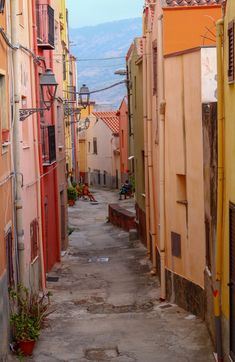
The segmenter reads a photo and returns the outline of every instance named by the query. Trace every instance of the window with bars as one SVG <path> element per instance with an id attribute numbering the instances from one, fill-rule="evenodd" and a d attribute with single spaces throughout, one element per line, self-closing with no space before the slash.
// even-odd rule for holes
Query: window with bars
<path id="1" fill-rule="evenodd" d="M 234 21 L 231 21 L 228 25 L 228 82 L 230 83 L 234 83 Z"/>
<path id="2" fill-rule="evenodd" d="M 38 236 L 39 235 L 38 228 L 39 228 L 38 224 L 38 220 L 36 219 L 34 219 L 30 224 L 30 231 L 31 249 L 31 262 L 33 262 L 38 255 L 38 247 L 39 243 Z"/>

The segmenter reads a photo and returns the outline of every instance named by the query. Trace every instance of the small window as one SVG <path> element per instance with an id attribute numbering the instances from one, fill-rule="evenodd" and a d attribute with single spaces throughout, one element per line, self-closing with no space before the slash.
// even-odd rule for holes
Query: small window
<path id="1" fill-rule="evenodd" d="M 30 224 L 30 231 L 31 249 L 31 262 L 33 262 L 38 255 L 38 247 L 39 243 L 38 236 L 39 235 L 38 228 L 38 223 L 37 219 L 34 219 Z"/>
<path id="2" fill-rule="evenodd" d="M 90 147 L 91 143 L 89 142 L 88 142 L 88 153 L 90 153 Z"/>
<path id="3" fill-rule="evenodd" d="M 63 60 L 63 79 L 65 82 L 66 78 L 66 56 L 64 53 L 63 57 L 62 62 Z"/>
<path id="4" fill-rule="evenodd" d="M 155 95 L 157 92 L 157 49 L 156 44 L 153 48 L 153 94 Z"/>
<path id="5" fill-rule="evenodd" d="M 0 0 L 0 13 L 3 13 L 4 11 L 5 4 L 5 0 Z"/>
<path id="6" fill-rule="evenodd" d="M 231 21 L 228 25 L 228 82 L 230 83 L 234 83 L 234 21 Z"/>
<path id="7" fill-rule="evenodd" d="M 95 154 L 99 153 L 97 151 L 97 138 L 93 138 L 93 153 Z"/>

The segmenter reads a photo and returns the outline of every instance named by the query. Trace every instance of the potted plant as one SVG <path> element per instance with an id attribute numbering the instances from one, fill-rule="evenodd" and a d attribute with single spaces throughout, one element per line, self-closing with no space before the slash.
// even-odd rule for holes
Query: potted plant
<path id="1" fill-rule="evenodd" d="M 19 285 L 16 290 L 10 290 L 10 304 L 11 310 L 10 321 L 16 346 L 17 353 L 21 355 L 28 356 L 32 355 L 33 350 L 35 343 L 39 337 L 41 330 L 45 324 L 48 315 L 54 311 L 49 310 L 50 304 L 50 293 L 30 292 L 28 288 Z"/>
<path id="2" fill-rule="evenodd" d="M 77 191 L 74 187 L 70 186 L 69 188 L 68 186 L 67 192 L 68 198 L 68 202 L 69 206 L 73 206 L 74 205 L 78 195 Z"/>

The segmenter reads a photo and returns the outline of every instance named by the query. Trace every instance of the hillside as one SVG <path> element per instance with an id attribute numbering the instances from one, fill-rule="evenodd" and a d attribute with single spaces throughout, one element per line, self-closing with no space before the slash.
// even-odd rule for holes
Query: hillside
<path id="1" fill-rule="evenodd" d="M 141 18 L 130 19 L 101 24 L 99 25 L 74 29 L 70 29 L 71 51 L 77 58 L 79 88 L 84 82 L 88 85 L 90 90 L 99 89 L 116 82 L 120 81 L 123 77 L 114 74 L 114 71 L 121 68 L 125 68 L 125 56 L 134 38 L 141 35 L 142 26 L 142 22 Z M 125 87 L 122 85 L 109 90 L 92 95 L 92 100 L 99 102 L 110 103 L 110 108 L 117 108 L 126 92 Z M 98 59 L 101 58 L 112 58 L 107 60 L 102 60 L 82 61 L 82 59 Z"/>

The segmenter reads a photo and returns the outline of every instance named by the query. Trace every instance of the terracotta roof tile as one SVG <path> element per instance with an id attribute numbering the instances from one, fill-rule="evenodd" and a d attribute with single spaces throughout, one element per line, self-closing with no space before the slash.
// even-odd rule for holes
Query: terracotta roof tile
<path id="1" fill-rule="evenodd" d="M 91 113 L 97 118 L 100 119 L 110 128 L 113 133 L 119 133 L 119 117 L 117 116 L 115 111 L 113 112 L 95 112 Z"/>
<path id="2" fill-rule="evenodd" d="M 167 7 L 182 6 L 205 6 L 210 5 L 208 6 L 215 5 L 220 5 L 224 3 L 224 0 L 163 0 L 163 7 Z"/>

